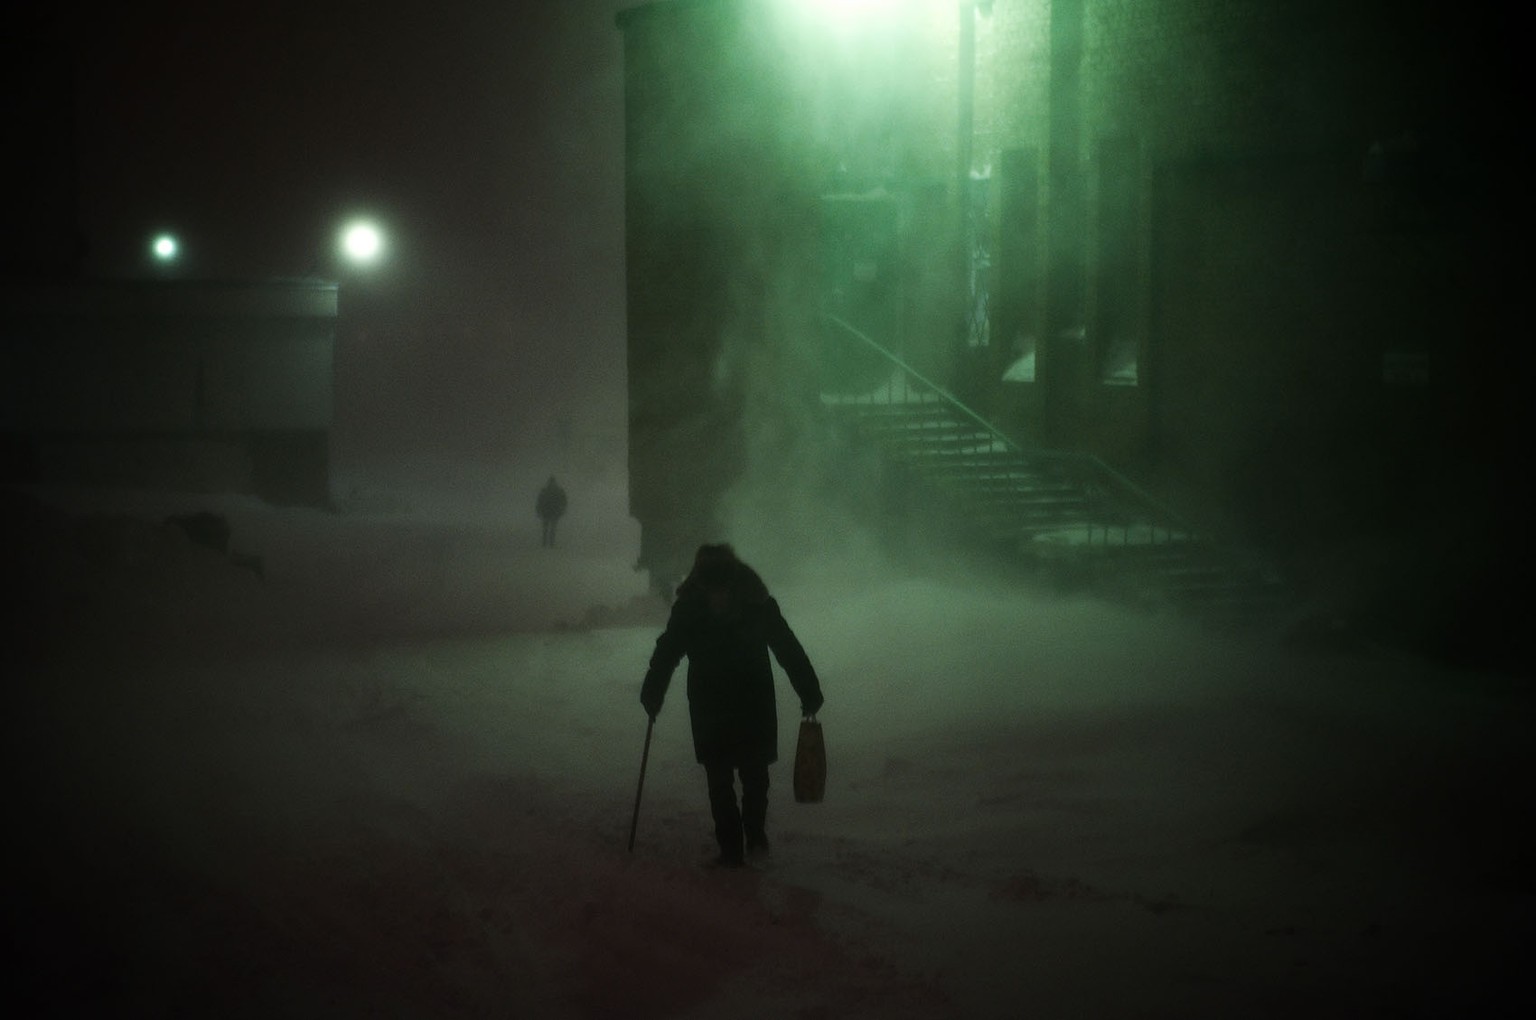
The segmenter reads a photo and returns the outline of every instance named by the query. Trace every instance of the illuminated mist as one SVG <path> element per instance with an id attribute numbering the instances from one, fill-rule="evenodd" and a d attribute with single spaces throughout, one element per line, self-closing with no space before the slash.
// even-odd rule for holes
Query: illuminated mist
<path id="1" fill-rule="evenodd" d="M 874 3 L 761 5 L 744 24 L 667 22 L 664 11 L 716 9 L 702 0 L 611 23 L 614 4 L 591 4 L 547 50 L 474 66 L 500 88 L 525 67 L 595 78 L 490 147 L 504 205 L 486 219 L 468 200 L 449 219 L 500 224 L 484 249 L 424 246 L 467 274 L 432 307 L 362 286 L 339 346 L 332 507 L 276 507 L 251 496 L 30 485 L 0 491 L 11 703 L 14 1009 L 25 1015 L 769 1018 L 1529 1016 L 1531 707 L 1522 600 L 1494 582 L 1523 575 L 1524 503 L 1513 486 L 1525 374 L 1477 375 L 1463 340 L 1493 314 L 1477 311 L 1501 278 L 1440 275 L 1445 237 L 1479 238 L 1481 213 L 1424 234 L 1416 163 L 1382 147 L 1384 189 L 1370 190 L 1339 87 L 1380 88 L 1370 130 L 1385 132 L 1442 80 L 1376 43 L 1378 22 L 1322 4 L 978 3 L 977 66 L 1030 98 L 1012 106 L 979 89 L 973 134 L 1020 143 L 965 154 L 954 124 L 954 4 L 897 3 L 875 30 L 811 18 L 868 14 Z M 1243 627 L 1216 628 L 1162 600 L 1118 601 L 968 548 L 922 497 L 894 516 L 886 463 L 830 423 L 827 401 L 891 387 L 889 364 L 828 347 L 827 310 L 872 335 L 1037 446 L 1083 435 L 1228 531 L 1285 553 L 1299 598 Z M 700 868 L 713 841 L 681 683 L 656 721 L 633 854 L 626 847 L 646 724 L 638 686 L 668 610 L 666 592 L 698 542 L 726 540 L 762 574 L 822 677 L 829 766 L 826 802 L 797 806 L 788 791 L 795 710 L 779 684 L 780 761 L 771 772 L 772 861 L 730 876 Z M 1082 45 L 1087 69 L 1145 29 L 1146 11 L 1212 18 L 1098 82 L 1102 136 L 1051 137 L 1050 46 Z M 1246 144 L 1277 124 L 1316 144 L 1327 186 L 1290 192 L 1257 160 L 1208 160 L 1199 132 Z M 1081 143 L 1109 196 L 1100 213 L 1045 230 L 1025 197 L 1051 194 L 1049 147 Z M 998 236 L 990 334 L 975 331 L 976 274 L 950 193 L 965 187 L 1018 215 Z M 900 190 L 891 221 L 921 240 L 890 268 L 878 239 L 831 272 L 819 245 L 826 202 L 854 221 Z M 1402 457 L 1379 455 L 1361 418 L 1319 421 L 1363 377 L 1381 414 L 1404 413 Z M 1114 296 L 1114 316 L 1041 300 L 1061 253 L 1140 276 L 1133 288 L 1087 269 L 1055 290 Z M 1428 346 L 1442 378 L 1479 380 L 1422 412 L 1419 347 L 1348 353 L 1378 329 Z M 555 548 L 541 548 L 533 500 L 552 473 L 571 496 Z M 500 4 L 492 40 L 527 39 L 564 5 Z M 560 191 L 555 218 L 522 186 L 555 159 L 592 191 Z M 1067 369 L 1098 404 L 1040 398 L 1050 371 Z M 229 547 L 209 547 L 176 519 L 197 511 L 222 517 Z M 1259 317 L 1239 300 L 1276 298 L 1279 278 L 1313 298 Z M 1147 397 L 1160 370 L 1196 396 L 1170 408 Z M 1149 226 L 1173 220 L 1157 241 L 1192 256 L 1148 268 Z M 1435 282 L 1383 307 L 1401 265 Z M 1160 448 L 1137 446 L 1119 426 L 1157 416 Z M 1252 362 L 1233 338 L 1288 355 L 1316 340 L 1297 361 Z M 1125 140 L 1162 110 L 1173 127 L 1139 148 Z M 411 63 L 415 80 L 435 82 L 449 96 L 462 78 Z M 1063 38 L 1051 11 L 1078 13 L 1082 38 Z M 1151 327 L 1192 344 L 1152 356 Z M 1260 104 L 1252 118 L 1223 104 L 1227 88 Z M 382 72 L 359 47 L 346 58 L 358 77 Z M 1277 261 L 1266 230 L 1309 257 Z M 1269 90 L 1254 68 L 1291 55 Z M 440 185 L 439 151 L 412 150 Z M 446 313 L 485 285 L 473 314 Z M 1409 383 L 1381 391 L 1384 364 Z"/>

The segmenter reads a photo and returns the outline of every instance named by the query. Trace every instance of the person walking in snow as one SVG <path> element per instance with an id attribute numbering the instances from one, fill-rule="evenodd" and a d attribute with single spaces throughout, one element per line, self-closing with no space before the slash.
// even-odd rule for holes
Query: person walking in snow
<path id="1" fill-rule="evenodd" d="M 658 638 L 641 688 L 640 701 L 652 720 L 660 712 L 674 671 L 685 655 L 689 661 L 686 687 L 696 760 L 705 767 L 709 801 L 720 854 L 716 862 L 724 866 L 742 866 L 746 856 L 767 854 L 768 765 L 777 760 L 777 712 L 770 650 L 786 673 L 806 716 L 814 715 L 824 702 L 818 678 L 807 654 L 757 573 L 739 559 L 727 543 L 700 546 L 689 574 L 679 586 L 664 632 Z M 739 773 L 743 793 L 738 807 L 734 781 Z"/>
<path id="2" fill-rule="evenodd" d="M 540 490 L 536 502 L 536 512 L 542 524 L 541 544 L 544 548 L 555 546 L 556 525 L 568 506 L 566 494 L 552 474 L 545 486 Z"/>

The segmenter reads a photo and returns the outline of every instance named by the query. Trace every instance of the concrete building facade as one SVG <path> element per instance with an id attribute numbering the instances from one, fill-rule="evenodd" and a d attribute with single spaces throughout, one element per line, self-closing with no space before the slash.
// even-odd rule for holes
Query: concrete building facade
<path id="1" fill-rule="evenodd" d="M 1092 452 L 1143 483 L 1203 525 L 1277 547 L 1313 546 L 1398 517 L 1456 476 L 1463 493 L 1507 464 L 1523 406 L 1493 347 L 1511 324 L 1503 206 L 1513 192 L 1496 109 L 1510 71 L 1486 25 L 1389 4 L 1267 0 L 893 0 L 885 5 L 781 0 L 661 0 L 620 15 L 625 44 L 631 504 L 644 532 L 642 565 L 670 573 L 691 543 L 719 536 L 731 502 L 825 482 L 816 450 L 818 395 L 879 386 L 886 363 L 863 354 L 830 319 L 850 325 L 948 389 L 1025 446 Z"/>

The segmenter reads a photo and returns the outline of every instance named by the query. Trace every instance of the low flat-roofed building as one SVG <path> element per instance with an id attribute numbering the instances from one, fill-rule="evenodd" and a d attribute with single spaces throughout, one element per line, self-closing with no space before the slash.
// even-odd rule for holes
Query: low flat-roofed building
<path id="1" fill-rule="evenodd" d="M 329 446 L 333 409 L 333 361 L 338 290 L 336 284 L 310 281 L 244 282 L 35 280 L 0 283 L 0 429 L 3 477 L 9 482 L 250 493 L 273 502 L 324 506 L 329 500 Z"/>

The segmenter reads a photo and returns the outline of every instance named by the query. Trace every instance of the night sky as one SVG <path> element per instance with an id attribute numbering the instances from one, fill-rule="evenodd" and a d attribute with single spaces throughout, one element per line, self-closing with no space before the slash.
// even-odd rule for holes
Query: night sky
<path id="1" fill-rule="evenodd" d="M 169 230 L 181 237 L 187 278 L 260 279 L 316 274 L 343 282 L 343 344 L 361 334 L 390 345 L 418 391 L 393 395 L 396 403 L 418 405 L 407 430 L 485 455 L 520 418 L 601 416 L 621 422 L 623 393 L 622 125 L 621 36 L 612 18 L 625 0 L 421 0 L 230 3 L 158 0 L 142 4 L 78 7 L 69 37 L 75 51 L 79 214 L 89 276 L 151 275 L 146 248 L 154 231 Z M 388 234 L 389 259 L 364 277 L 335 262 L 334 237 L 346 216 L 375 216 Z"/>

